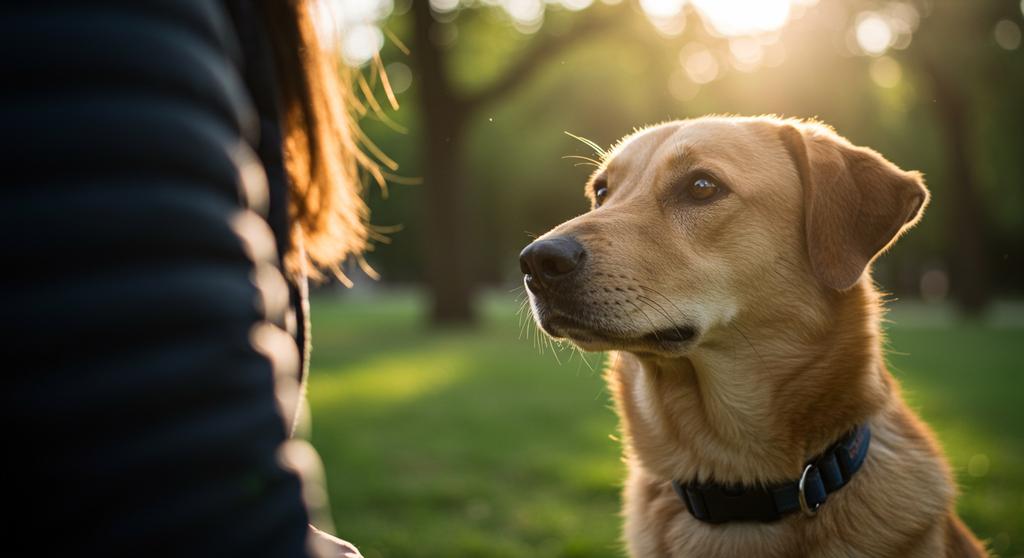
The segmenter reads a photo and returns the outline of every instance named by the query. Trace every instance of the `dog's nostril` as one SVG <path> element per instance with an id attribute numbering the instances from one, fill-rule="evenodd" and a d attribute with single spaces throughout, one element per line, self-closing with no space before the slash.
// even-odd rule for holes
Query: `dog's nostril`
<path id="1" fill-rule="evenodd" d="M 524 257 L 525 251 L 521 254 L 519 259 L 520 267 L 521 272 L 525 275 L 530 275 L 531 273 L 528 262 L 525 256 Z"/>
<path id="2" fill-rule="evenodd" d="M 562 257 L 551 258 L 543 259 L 540 263 L 542 274 L 549 276 L 556 276 L 568 273 L 575 269 L 578 260 Z"/>
<path id="3" fill-rule="evenodd" d="M 583 246 L 571 237 L 557 237 L 536 241 L 525 248 L 520 255 L 520 266 L 523 273 L 547 280 L 557 279 L 568 275 L 578 267 L 585 254 Z"/>

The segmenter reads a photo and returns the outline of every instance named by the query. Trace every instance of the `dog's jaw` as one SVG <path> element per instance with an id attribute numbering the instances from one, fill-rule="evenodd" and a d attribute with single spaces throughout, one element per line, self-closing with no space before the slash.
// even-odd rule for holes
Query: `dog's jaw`
<path id="1" fill-rule="evenodd" d="M 652 323 L 648 329 L 622 328 L 621 320 L 603 313 L 596 313 L 586 306 L 567 309 L 559 309 L 559 301 L 544 300 L 528 290 L 531 311 L 538 326 L 552 338 L 568 340 L 582 350 L 589 352 L 614 351 L 625 351 L 646 355 L 656 355 L 664 357 L 683 357 L 698 344 L 700 335 L 697 327 L 680 321 L 679 325 L 672 324 L 659 329 Z"/>

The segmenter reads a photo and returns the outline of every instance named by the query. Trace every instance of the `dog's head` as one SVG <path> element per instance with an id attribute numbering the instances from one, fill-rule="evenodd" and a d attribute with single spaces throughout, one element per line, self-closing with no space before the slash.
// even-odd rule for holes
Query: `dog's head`
<path id="1" fill-rule="evenodd" d="M 523 249 L 520 260 L 535 319 L 550 336 L 569 339 L 585 350 L 621 350 L 664 356 L 682 356 L 746 312 L 756 309 L 763 314 L 793 299 L 822 300 L 857 284 L 872 260 L 918 218 L 929 197 L 918 173 L 904 172 L 872 150 L 856 147 L 820 124 L 764 118 L 709 118 L 667 123 L 638 132 L 622 141 L 608 156 L 586 186 L 592 210 L 558 226 Z"/>

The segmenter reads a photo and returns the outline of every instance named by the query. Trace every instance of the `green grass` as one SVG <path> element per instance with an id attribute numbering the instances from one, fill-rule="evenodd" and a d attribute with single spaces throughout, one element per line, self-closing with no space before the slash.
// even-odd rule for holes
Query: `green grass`
<path id="1" fill-rule="evenodd" d="M 590 367 L 578 355 L 539 353 L 533 340 L 521 339 L 511 297 L 489 298 L 481 327 L 471 331 L 430 330 L 425 324 L 421 302 L 411 295 L 364 299 L 322 296 L 313 299 L 314 346 L 309 394 L 313 417 L 312 440 L 325 462 L 332 509 L 339 534 L 357 543 L 367 558 L 463 556 L 623 556 L 619 540 L 619 490 L 623 473 L 615 421 L 601 377 L 602 357 L 589 355 Z M 890 315 L 891 364 L 913 406 L 932 424 L 946 448 L 963 489 L 959 508 L 966 522 L 1006 557 L 1024 552 L 1024 329 L 922 320 L 903 326 L 898 309 Z"/>

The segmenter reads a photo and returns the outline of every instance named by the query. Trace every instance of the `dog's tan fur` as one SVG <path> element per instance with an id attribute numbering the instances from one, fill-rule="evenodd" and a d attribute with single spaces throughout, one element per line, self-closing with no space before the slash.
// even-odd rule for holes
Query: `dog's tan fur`
<path id="1" fill-rule="evenodd" d="M 955 487 L 950 470 L 930 431 L 905 404 L 881 354 L 881 300 L 870 278 L 870 262 L 918 218 L 929 197 L 919 174 L 902 171 L 873 151 L 853 146 L 821 124 L 770 118 L 710 117 L 656 126 L 629 136 L 608 155 L 593 179 L 607 181 L 608 195 L 604 205 L 559 226 L 542 238 L 569 235 L 586 247 L 586 267 L 574 293 L 585 309 L 576 318 L 592 327 L 557 326 L 558 302 L 531 296 L 537 318 L 549 333 L 568 338 L 586 350 L 613 350 L 607 376 L 621 418 L 628 472 L 624 493 L 625 542 L 632 557 L 985 556 L 985 549 L 957 518 L 954 509 Z M 691 516 L 669 484 L 672 479 L 752 484 L 789 481 L 799 477 L 803 464 L 855 425 L 865 422 L 871 426 L 872 440 L 866 463 L 849 484 L 831 496 L 815 518 L 794 514 L 774 523 L 704 524 Z M 680 181 L 696 168 L 711 172 L 731 193 L 709 204 L 688 203 L 679 196 Z M 686 344 L 653 342 L 642 335 L 681 324 L 693 325 L 698 337 Z"/>

